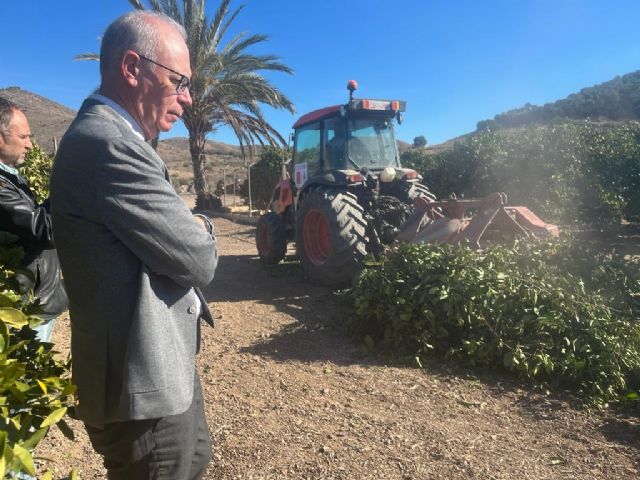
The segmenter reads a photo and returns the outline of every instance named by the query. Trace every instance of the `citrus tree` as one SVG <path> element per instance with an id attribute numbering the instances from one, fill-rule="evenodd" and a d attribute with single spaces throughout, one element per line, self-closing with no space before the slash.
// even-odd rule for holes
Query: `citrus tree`
<path id="1" fill-rule="evenodd" d="M 33 292 L 22 292 L 16 274 L 31 275 L 20 265 L 25 251 L 16 243 L 17 237 L 9 233 L 0 231 L 0 464 L 0 479 L 10 472 L 23 472 L 35 476 L 35 468 L 32 451 L 55 423 L 69 438 L 74 437 L 64 418 L 73 405 L 75 388 L 70 379 L 70 359 L 58 359 L 51 343 L 38 341 L 32 328 L 41 323 Z M 21 171 L 40 202 L 48 196 L 52 159 L 36 145 L 27 155 Z M 53 478 L 49 471 L 42 478 Z"/>

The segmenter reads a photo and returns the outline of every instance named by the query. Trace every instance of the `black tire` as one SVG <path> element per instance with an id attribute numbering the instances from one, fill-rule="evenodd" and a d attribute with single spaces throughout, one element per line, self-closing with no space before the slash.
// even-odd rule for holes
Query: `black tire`
<path id="1" fill-rule="evenodd" d="M 339 286 L 348 284 L 363 267 L 363 263 L 367 253 L 367 224 L 364 218 L 364 211 L 353 194 L 332 189 L 316 188 L 309 191 L 301 200 L 296 218 L 296 250 L 306 275 L 312 281 L 329 286 Z"/>
<path id="2" fill-rule="evenodd" d="M 426 196 L 432 201 L 436 200 L 435 195 L 423 184 L 413 181 L 408 181 L 403 179 L 387 183 L 381 183 L 380 188 L 380 194 L 382 195 L 395 197 L 406 205 L 413 206 L 414 199 L 420 196 Z"/>
<path id="3" fill-rule="evenodd" d="M 401 198 L 399 199 L 413 206 L 413 202 L 417 197 L 424 196 L 428 197 L 431 201 L 435 201 L 436 197 L 425 185 L 418 183 L 408 183 L 407 181 L 405 189 L 406 199 Z"/>
<path id="4" fill-rule="evenodd" d="M 256 245 L 261 261 L 266 264 L 277 264 L 285 257 L 287 247 L 286 230 L 279 215 L 273 212 L 269 212 L 260 217 L 257 224 L 256 233 Z"/>

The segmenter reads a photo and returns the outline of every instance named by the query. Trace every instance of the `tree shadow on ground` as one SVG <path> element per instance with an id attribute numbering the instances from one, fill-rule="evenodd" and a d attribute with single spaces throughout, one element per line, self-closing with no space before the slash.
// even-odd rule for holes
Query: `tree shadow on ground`
<path id="1" fill-rule="evenodd" d="M 608 440 L 638 449 L 640 449 L 640 425 L 638 422 L 637 410 L 636 413 L 636 417 L 630 416 L 624 413 L 620 414 L 615 418 L 607 418 L 600 428 L 604 435 Z"/>
<path id="2" fill-rule="evenodd" d="M 283 264 L 263 266 L 257 256 L 245 255 L 221 256 L 214 282 L 203 291 L 208 302 L 231 302 L 252 301 L 271 306 L 292 319 L 290 323 L 286 323 L 276 332 L 245 349 L 248 353 L 272 358 L 277 361 L 296 360 L 306 362 L 317 362 L 330 361 L 336 364 L 371 363 L 361 352 L 361 347 L 353 341 L 347 330 L 347 320 L 353 314 L 347 294 L 309 283 L 305 280 L 300 263 L 288 257 Z"/>

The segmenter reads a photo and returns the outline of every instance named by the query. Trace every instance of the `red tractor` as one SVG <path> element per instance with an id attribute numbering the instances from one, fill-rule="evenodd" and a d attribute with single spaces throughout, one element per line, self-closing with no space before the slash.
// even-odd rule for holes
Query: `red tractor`
<path id="1" fill-rule="evenodd" d="M 257 247 L 261 260 L 268 264 L 278 263 L 284 258 L 288 241 L 295 241 L 297 253 L 306 275 L 312 280 L 327 285 L 345 284 L 361 269 L 365 258 L 370 254 L 377 257 L 394 241 L 402 226 L 413 212 L 413 202 L 418 196 L 431 201 L 436 199 L 421 182 L 421 177 L 414 170 L 402 168 L 393 127 L 394 120 L 401 122 L 401 112 L 405 111 L 405 102 L 396 100 L 357 99 L 352 96 L 358 85 L 353 80 L 348 83 L 349 103 L 316 110 L 301 117 L 294 125 L 294 140 L 293 153 L 288 172 L 283 167 L 283 177 L 275 190 L 269 212 L 259 218 L 256 236 Z"/>

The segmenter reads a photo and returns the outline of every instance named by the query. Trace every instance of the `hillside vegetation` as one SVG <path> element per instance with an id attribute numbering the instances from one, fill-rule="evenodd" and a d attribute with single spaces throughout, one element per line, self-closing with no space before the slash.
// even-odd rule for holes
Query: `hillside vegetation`
<path id="1" fill-rule="evenodd" d="M 508 194 L 510 204 L 526 204 L 547 221 L 564 224 L 597 225 L 617 224 L 623 221 L 640 222 L 640 80 L 640 70 L 582 90 L 561 100 L 541 106 L 527 104 L 521 108 L 498 114 L 493 119 L 479 122 L 477 131 L 433 148 L 423 149 L 413 148 L 402 153 L 403 164 L 418 170 L 431 190 L 439 197 L 447 197 L 452 193 L 458 196 L 477 197 L 499 190 Z"/>
<path id="2" fill-rule="evenodd" d="M 423 175 L 424 181 L 437 196 L 442 198 L 454 193 L 458 196 L 477 197 L 498 191 L 506 192 L 511 205 L 528 205 L 546 221 L 565 224 L 596 225 L 614 224 L 624 220 L 636 222 L 640 220 L 640 123 L 633 122 L 612 126 L 600 126 L 587 122 L 558 122 L 548 126 L 532 125 L 520 128 L 494 131 L 484 131 L 454 143 L 450 148 L 435 154 L 429 154 L 424 150 L 410 150 L 402 155 L 404 164 L 417 170 Z"/>

